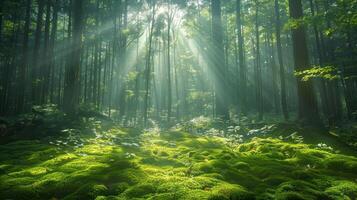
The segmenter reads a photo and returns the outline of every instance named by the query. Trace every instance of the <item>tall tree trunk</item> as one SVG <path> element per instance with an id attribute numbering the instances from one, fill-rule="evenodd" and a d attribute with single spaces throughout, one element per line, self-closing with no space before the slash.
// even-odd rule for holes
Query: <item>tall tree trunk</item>
<path id="1" fill-rule="evenodd" d="M 320 80 L 322 81 L 318 81 L 321 97 L 322 108 L 326 118 L 329 118 L 330 114 L 329 108 L 330 106 L 329 99 L 327 95 L 326 81 L 324 80 Z M 313 30 L 315 39 L 316 49 L 318 57 L 318 59 L 319 67 L 323 67 L 323 65 L 325 61 L 321 48 L 320 37 L 319 32 L 317 28 L 317 25 L 314 20 L 313 23 Z M 315 10 L 313 0 L 309 0 L 310 7 L 312 16 L 314 17 L 315 15 Z"/>
<path id="2" fill-rule="evenodd" d="M 216 115 L 218 117 L 222 117 L 224 120 L 229 118 L 228 108 L 226 98 L 227 100 L 227 95 L 225 92 L 227 88 L 226 79 L 227 70 L 225 64 L 224 57 L 223 36 L 223 32 L 221 16 L 221 0 L 211 0 L 212 18 L 212 33 L 214 58 L 213 59 L 214 67 L 213 65 L 214 70 L 215 80 L 214 79 L 215 85 L 215 93 Z"/>
<path id="3" fill-rule="evenodd" d="M 242 28 L 243 26 L 242 21 L 242 0 L 237 0 L 237 8 L 236 12 L 237 18 L 237 25 L 238 45 L 238 55 L 240 74 L 240 80 L 239 78 L 240 84 L 239 82 L 240 88 L 240 92 L 239 96 L 240 102 L 240 109 L 242 114 L 246 114 L 246 104 L 247 106 L 246 99 L 246 90 L 247 86 L 246 71 L 246 66 L 244 62 L 244 38 L 242 32 L 243 32 Z"/>
<path id="4" fill-rule="evenodd" d="M 73 3 L 73 25 L 72 32 L 73 36 L 71 44 L 72 53 L 70 57 L 70 65 L 67 65 L 65 75 L 64 99 L 64 108 L 67 113 L 73 113 L 77 110 L 78 100 L 79 79 L 80 73 L 79 75 L 80 69 L 80 61 L 82 41 L 82 33 L 83 29 L 82 20 L 83 0 L 75 0 Z"/>
<path id="5" fill-rule="evenodd" d="M 299 109 L 299 119 L 303 121 L 304 123 L 313 125 L 320 124 L 320 119 L 319 117 L 317 104 L 311 81 L 302 81 L 300 78 L 297 83 L 298 85 Z M 292 35 L 294 55 L 294 62 L 296 71 L 301 71 L 306 70 L 310 68 L 308 51 L 307 46 L 305 28 L 302 24 L 292 30 Z M 301 0 L 289 0 L 289 5 L 290 15 L 293 20 L 298 20 L 303 18 L 303 13 Z"/>
<path id="6" fill-rule="evenodd" d="M 256 61 L 255 65 L 256 87 L 256 104 L 258 112 L 258 119 L 261 120 L 263 119 L 263 105 L 262 86 L 262 81 L 260 55 L 260 39 L 259 20 L 259 4 L 257 0 L 255 2 L 256 6 L 255 15 L 255 31 L 256 51 Z"/>
<path id="7" fill-rule="evenodd" d="M 1 43 L 0 47 L 2 44 L 2 36 L 3 22 L 3 4 L 0 4 L 0 45 Z M 28 1 L 27 4 L 26 5 L 28 5 Z M 26 7 L 27 10 L 27 6 Z"/>
<path id="8" fill-rule="evenodd" d="M 281 96 L 281 104 L 282 110 L 284 117 L 285 120 L 289 120 L 287 119 L 289 118 L 287 105 L 286 90 L 285 70 L 284 66 L 282 52 L 281 35 L 281 22 L 280 17 L 279 0 L 275 0 L 275 8 L 276 26 L 276 30 L 277 50 L 279 66 L 280 76 Z"/>
<path id="9" fill-rule="evenodd" d="M 154 29 L 155 23 L 156 7 L 156 3 L 154 0 L 154 5 L 152 5 L 152 12 L 150 29 L 149 36 L 149 41 L 148 50 L 146 58 L 145 81 L 145 87 L 144 106 L 144 114 L 143 112 L 144 118 L 144 124 L 145 128 L 147 126 L 148 116 L 149 96 L 150 78 L 151 74 L 151 70 L 152 44 Z"/>
<path id="10" fill-rule="evenodd" d="M 40 103 L 43 104 L 47 101 L 48 90 L 49 74 L 50 63 L 49 54 L 50 29 L 51 17 L 51 0 L 47 0 L 46 5 L 46 14 L 45 23 L 44 42 L 44 46 L 42 54 L 43 58 L 43 62 L 42 67 L 40 71 L 41 77 L 41 82 L 40 86 L 41 94 L 41 98 Z"/>
<path id="11" fill-rule="evenodd" d="M 22 61 L 21 61 L 18 79 L 20 85 L 19 86 L 18 94 L 17 111 L 21 112 L 22 111 L 24 110 L 25 96 L 25 92 L 27 83 L 26 76 L 26 72 L 28 68 L 29 64 L 28 61 L 29 57 L 28 52 L 29 35 L 30 31 L 30 24 L 31 10 L 32 0 L 27 0 L 26 3 L 25 26 L 24 24 L 23 46 L 22 53 Z"/>
<path id="12" fill-rule="evenodd" d="M 113 4 L 114 9 L 113 10 L 114 19 L 113 20 L 113 27 L 114 25 L 113 32 L 113 40 L 112 51 L 112 55 L 111 66 L 112 64 L 110 75 L 110 87 L 108 107 L 108 114 L 110 118 L 111 116 L 111 114 L 113 97 L 112 93 L 113 93 L 115 88 L 114 85 L 114 76 L 114 71 L 118 70 L 119 69 L 115 69 L 115 67 L 117 63 L 117 51 L 118 37 L 117 39 L 118 31 L 118 24 L 117 19 L 119 15 L 120 17 L 120 12 L 118 12 L 119 8 L 121 4 L 121 1 L 114 1 Z"/>
<path id="13" fill-rule="evenodd" d="M 54 0 L 53 5 L 52 27 L 51 33 L 50 46 L 49 58 L 50 60 L 49 74 L 50 80 L 47 84 L 50 86 L 50 101 L 52 104 L 54 96 L 54 92 L 55 70 L 55 44 L 57 36 L 57 32 L 58 14 L 60 0 Z"/>
<path id="14" fill-rule="evenodd" d="M 135 120 L 134 124 L 135 126 L 138 118 L 137 114 L 139 101 L 139 82 L 141 75 L 140 77 L 139 66 L 139 42 L 140 38 L 138 37 L 136 41 L 136 60 L 135 69 L 137 74 L 135 79 L 135 83 L 134 94 L 135 95 L 134 102 L 134 116 Z"/>
<path id="15" fill-rule="evenodd" d="M 119 76 L 120 76 L 119 81 L 119 89 L 120 87 L 119 94 L 119 106 L 120 116 L 122 119 L 125 115 L 126 117 L 127 109 L 127 100 L 126 95 L 127 85 L 125 82 L 125 76 L 128 74 L 120 73 Z M 120 43 L 121 43 L 120 50 L 120 56 L 121 62 L 120 67 L 124 73 L 125 71 L 126 73 L 127 63 L 126 55 L 127 49 L 127 35 L 125 34 L 121 34 Z M 128 0 L 124 0 L 124 3 L 122 7 L 121 28 L 126 31 L 128 24 Z"/>
<path id="16" fill-rule="evenodd" d="M 277 115 L 279 112 L 279 93 L 278 84 L 278 80 L 277 76 L 278 76 L 276 63 L 275 56 L 274 46 L 272 41 L 271 41 L 273 37 L 272 32 L 273 31 L 269 30 L 269 34 L 266 35 L 267 41 L 266 40 L 268 48 L 267 50 L 270 49 L 270 60 L 269 60 L 272 76 L 272 84 L 274 100 L 274 110 Z"/>
<path id="17" fill-rule="evenodd" d="M 32 67 L 32 71 L 31 75 L 32 79 L 32 89 L 31 94 L 32 104 L 34 104 L 38 103 L 39 87 L 39 74 L 41 67 L 41 62 L 39 63 L 40 50 L 41 38 L 42 34 L 43 18 L 44 10 L 45 0 L 38 0 L 38 9 L 36 27 L 35 38 L 34 49 Z"/>
<path id="18" fill-rule="evenodd" d="M 172 99 L 172 95 L 171 76 L 171 57 L 170 59 L 171 51 L 171 33 L 170 35 L 172 20 L 173 20 L 172 17 L 171 2 L 172 1 L 168 0 L 168 11 L 167 18 L 168 22 L 167 33 L 167 62 L 168 71 L 167 69 L 168 83 L 167 87 L 168 103 L 168 109 L 167 120 L 169 124 L 171 119 Z"/>

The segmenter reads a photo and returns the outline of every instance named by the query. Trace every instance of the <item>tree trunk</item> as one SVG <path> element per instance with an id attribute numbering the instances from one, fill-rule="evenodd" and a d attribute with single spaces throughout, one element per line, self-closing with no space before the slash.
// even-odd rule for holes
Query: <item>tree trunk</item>
<path id="1" fill-rule="evenodd" d="M 50 63 L 49 71 L 50 81 L 47 83 L 50 87 L 50 101 L 52 104 L 54 96 L 54 92 L 55 70 L 55 44 L 57 36 L 57 28 L 58 18 L 59 2 L 60 4 L 59 0 L 54 0 L 53 8 L 52 25 L 51 35 L 50 44 L 50 57 L 49 55 Z"/>
<path id="2" fill-rule="evenodd" d="M 317 104 L 313 90 L 312 81 L 302 81 L 300 78 L 297 83 L 298 85 L 299 109 L 299 119 L 305 123 L 313 125 L 320 124 L 320 119 L 319 117 Z M 294 55 L 294 62 L 296 71 L 301 71 L 306 70 L 310 68 L 308 52 L 307 47 L 305 28 L 302 24 L 300 26 L 292 30 L 292 35 Z M 303 18 L 303 13 L 301 0 L 289 0 L 289 5 L 290 15 L 293 20 L 298 20 Z"/>
<path id="3" fill-rule="evenodd" d="M 26 77 L 26 73 L 28 66 L 28 58 L 29 60 L 28 49 L 29 38 L 30 28 L 30 24 L 31 10 L 32 0 L 27 0 L 26 3 L 25 26 L 24 24 L 23 46 L 22 53 L 22 58 L 18 79 L 20 85 L 19 87 L 18 94 L 17 111 L 21 112 L 22 111 L 24 110 L 25 97 L 25 93 L 27 82 Z"/>
<path id="4" fill-rule="evenodd" d="M 77 110 L 78 100 L 79 79 L 80 73 L 79 75 L 80 69 L 80 61 L 82 41 L 82 18 L 83 0 L 77 0 L 73 2 L 73 25 L 72 32 L 73 36 L 71 44 L 72 53 L 70 57 L 70 64 L 66 68 L 65 76 L 64 97 L 64 108 L 66 112 L 73 114 Z"/>
<path id="5" fill-rule="evenodd" d="M 256 51 L 256 57 L 255 70 L 256 82 L 255 80 L 256 86 L 256 104 L 258 112 L 258 120 L 262 120 L 263 118 L 263 103 L 262 88 L 262 84 L 260 56 L 260 39 L 259 20 L 259 6 L 258 1 L 255 1 L 256 5 L 255 22 L 255 31 Z"/>
<path id="6" fill-rule="evenodd" d="M 39 87 L 39 74 L 41 67 L 41 66 L 38 61 L 39 60 L 40 52 L 40 47 L 42 31 L 44 10 L 45 0 L 38 0 L 38 9 L 36 27 L 35 37 L 34 48 L 31 78 L 32 76 L 32 89 L 31 94 L 32 104 L 34 104 L 38 103 Z"/>
<path id="7" fill-rule="evenodd" d="M 243 27 L 242 20 L 242 0 L 237 0 L 237 8 L 236 12 L 237 18 L 237 25 L 238 45 L 238 55 L 240 74 L 240 95 L 239 95 L 241 111 L 242 114 L 246 114 L 246 90 L 247 86 L 246 73 L 246 66 L 244 62 L 244 38 L 242 32 L 242 25 Z"/>
<path id="8" fill-rule="evenodd" d="M 270 62 L 269 60 L 272 76 L 272 84 L 274 100 L 274 110 L 277 115 L 279 112 L 279 98 L 278 79 L 277 75 L 278 76 L 276 63 L 275 56 L 274 46 L 272 41 L 273 35 L 271 31 L 272 30 L 269 30 L 269 34 L 267 34 L 267 45 L 270 50 Z"/>
<path id="9" fill-rule="evenodd" d="M 47 99 L 48 92 L 49 72 L 50 74 L 49 67 L 50 69 L 49 49 L 50 32 L 51 14 L 51 1 L 47 0 L 46 5 L 46 14 L 45 23 L 44 42 L 44 46 L 42 54 L 43 58 L 43 62 L 42 67 L 40 72 L 41 76 L 41 82 L 40 86 L 41 94 L 41 98 L 40 103 L 42 104 L 46 103 Z"/>
<path id="10" fill-rule="evenodd" d="M 221 117 L 224 119 L 228 119 L 229 117 L 227 102 L 227 96 L 225 92 L 227 89 L 226 78 L 227 70 L 225 64 L 224 58 L 223 35 L 223 31 L 221 17 L 221 0 L 211 0 L 212 18 L 212 28 L 213 50 L 214 54 L 213 63 L 214 63 L 213 70 L 215 77 L 215 95 L 216 113 L 216 117 Z"/>
<path id="11" fill-rule="evenodd" d="M 171 35 L 170 35 L 172 19 L 173 18 L 171 8 L 171 1 L 169 0 L 168 3 L 168 14 L 167 18 L 168 22 L 167 35 L 167 62 L 168 69 L 167 73 L 168 79 L 167 93 L 168 97 L 168 112 L 167 119 L 169 125 L 171 117 L 172 101 L 172 95 L 171 76 L 171 60 L 170 55 L 171 51 Z"/>
<path id="12" fill-rule="evenodd" d="M 148 117 L 149 95 L 150 80 L 151 72 L 151 63 L 152 45 L 153 35 L 155 23 L 156 6 L 156 2 L 154 0 L 154 5 L 152 5 L 152 12 L 150 29 L 149 36 L 149 41 L 148 50 L 146 58 L 146 67 L 145 72 L 146 70 L 145 77 L 146 75 L 145 86 L 144 106 L 144 114 L 143 112 L 144 118 L 144 127 L 148 126 L 147 125 Z"/>
<path id="13" fill-rule="evenodd" d="M 280 76 L 281 96 L 281 104 L 283 115 L 285 120 L 288 120 L 289 116 L 288 112 L 286 96 L 286 89 L 285 70 L 283 60 L 282 50 L 281 37 L 281 24 L 280 17 L 279 0 L 275 0 L 275 9 L 276 25 L 276 29 L 277 51 L 279 66 Z"/>

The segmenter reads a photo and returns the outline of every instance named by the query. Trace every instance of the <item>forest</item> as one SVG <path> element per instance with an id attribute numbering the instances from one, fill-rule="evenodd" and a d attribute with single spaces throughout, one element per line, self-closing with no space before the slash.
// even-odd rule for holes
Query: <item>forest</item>
<path id="1" fill-rule="evenodd" d="M 357 0 L 0 0 L 0 199 L 9 200 L 141 200 L 325 200 L 357 200 Z"/>

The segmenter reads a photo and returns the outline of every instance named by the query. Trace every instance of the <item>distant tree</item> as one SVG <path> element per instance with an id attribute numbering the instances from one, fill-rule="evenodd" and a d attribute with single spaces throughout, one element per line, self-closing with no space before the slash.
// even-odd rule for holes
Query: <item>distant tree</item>
<path id="1" fill-rule="evenodd" d="M 31 10 L 32 0 L 27 0 L 26 3 L 26 9 L 25 20 L 24 29 L 23 40 L 22 57 L 19 72 L 19 77 L 18 81 L 19 86 L 17 104 L 17 109 L 15 109 L 19 112 L 22 112 L 24 108 L 25 98 L 25 89 L 27 84 L 26 79 L 26 72 L 29 65 L 28 61 L 29 57 L 28 53 L 29 49 L 28 47 L 29 43 L 30 23 L 31 14 Z"/>
<path id="2" fill-rule="evenodd" d="M 242 13 L 242 0 L 237 0 L 236 5 L 236 15 L 237 27 L 238 47 L 238 58 L 240 74 L 239 81 L 240 88 L 239 89 L 240 109 L 243 114 L 246 114 L 246 104 L 247 106 L 246 99 L 247 82 L 246 73 L 246 66 L 244 60 L 244 37 L 242 33 L 243 29 L 242 20 L 243 20 Z"/>
<path id="3" fill-rule="evenodd" d="M 144 106 L 144 114 L 143 112 L 144 120 L 144 126 L 147 126 L 148 117 L 149 99 L 149 93 L 150 83 L 151 71 L 152 57 L 152 53 L 153 37 L 155 25 L 156 5 L 156 1 L 152 1 L 153 5 L 150 6 L 152 6 L 150 26 L 148 46 L 146 58 L 145 78 L 145 87 Z"/>
<path id="4" fill-rule="evenodd" d="M 45 4 L 45 0 L 37 0 L 38 6 L 37 18 L 36 23 L 35 38 L 33 55 L 32 64 L 31 68 L 32 68 L 31 76 L 32 86 L 31 95 L 31 99 L 33 104 L 38 104 L 40 99 L 39 97 L 40 93 L 39 92 L 40 78 L 39 74 L 41 70 L 41 66 L 42 62 L 40 60 L 40 51 L 42 34 L 43 22 L 43 17 Z"/>
<path id="5" fill-rule="evenodd" d="M 261 62 L 260 53 L 261 55 L 260 48 L 260 33 L 259 14 L 259 7 L 261 6 L 258 0 L 255 0 L 255 52 L 255 66 L 254 70 L 255 74 L 256 94 L 256 105 L 258 112 L 258 119 L 261 120 L 263 119 L 263 104 L 262 85 L 262 77 Z"/>

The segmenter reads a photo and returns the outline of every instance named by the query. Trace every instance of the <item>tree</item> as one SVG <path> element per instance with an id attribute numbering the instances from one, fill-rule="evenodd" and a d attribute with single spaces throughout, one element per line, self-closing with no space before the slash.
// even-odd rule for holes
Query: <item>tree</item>
<path id="1" fill-rule="evenodd" d="M 17 103 L 17 111 L 22 112 L 24 108 L 25 99 L 26 77 L 26 71 L 28 67 L 28 46 L 29 40 L 30 24 L 31 10 L 32 0 L 27 0 L 26 3 L 25 26 L 24 24 L 23 46 L 22 51 L 22 60 L 19 72 L 19 87 Z"/>
<path id="2" fill-rule="evenodd" d="M 66 67 L 65 75 L 64 98 L 64 110 L 69 113 L 74 113 L 77 109 L 79 95 L 78 97 L 79 85 L 80 59 L 81 54 L 82 36 L 83 26 L 82 22 L 83 18 L 82 14 L 83 10 L 83 0 L 75 0 L 73 3 L 73 26 L 72 31 L 73 39 L 72 37 L 71 47 L 72 51 L 70 55 L 70 63 Z"/>
<path id="3" fill-rule="evenodd" d="M 224 119 L 228 119 L 229 117 L 226 95 L 227 95 L 225 91 L 227 90 L 226 77 L 227 70 L 225 64 L 224 58 L 223 37 L 223 31 L 221 17 L 221 0 L 211 0 L 212 20 L 212 30 L 213 50 L 212 48 L 213 56 L 213 70 L 215 77 L 214 84 L 215 82 L 215 98 L 216 116 Z"/>
<path id="4" fill-rule="evenodd" d="M 244 114 L 246 114 L 246 90 L 247 86 L 246 71 L 246 66 L 244 62 L 244 38 L 242 32 L 242 0 L 237 0 L 236 5 L 237 28 L 238 46 L 238 57 L 240 73 L 239 86 L 240 84 L 240 95 L 239 95 L 241 111 Z"/>
<path id="5" fill-rule="evenodd" d="M 155 0 L 151 3 L 153 3 L 152 8 L 152 12 L 149 36 L 149 41 L 147 53 L 146 58 L 145 80 L 145 87 L 144 106 L 144 114 L 143 112 L 144 118 L 144 124 L 145 128 L 147 126 L 148 116 L 149 96 L 150 79 L 151 73 L 151 68 L 152 54 L 152 50 L 153 36 L 155 25 L 156 6 L 156 2 Z"/>
<path id="6" fill-rule="evenodd" d="M 32 70 L 32 93 L 31 91 L 32 97 L 31 95 L 32 103 L 38 103 L 39 99 L 38 97 L 39 93 L 39 84 L 40 86 L 39 79 L 39 75 L 41 67 L 41 62 L 39 62 L 40 54 L 40 49 L 42 33 L 43 19 L 45 0 L 38 0 L 38 10 L 36 24 L 35 38 L 33 55 Z"/>
<path id="7" fill-rule="evenodd" d="M 50 102 L 53 102 L 54 98 L 54 89 L 55 69 L 54 70 L 55 63 L 55 45 L 57 34 L 58 13 L 60 0 L 54 0 L 53 7 L 52 26 L 50 43 L 49 62 L 49 71 L 48 75 L 51 79 L 46 83 L 50 88 Z"/>
<path id="8" fill-rule="evenodd" d="M 170 59 L 171 53 L 171 36 L 170 32 L 174 14 L 172 11 L 171 6 L 171 0 L 168 0 L 167 5 L 168 5 L 167 22 L 167 64 L 168 68 L 167 72 L 168 80 L 167 92 L 168 98 L 168 109 L 167 120 L 170 124 L 172 105 L 172 95 L 171 76 L 171 57 Z"/>
<path id="9" fill-rule="evenodd" d="M 288 110 L 287 108 L 286 91 L 285 71 L 283 60 L 282 48 L 281 39 L 281 22 L 280 17 L 279 0 L 275 0 L 275 15 L 276 19 L 275 23 L 276 33 L 276 40 L 278 59 L 280 75 L 281 96 L 281 105 L 284 118 L 286 121 L 289 117 Z"/>
<path id="10" fill-rule="evenodd" d="M 260 31 L 259 26 L 260 28 L 259 21 L 259 6 L 262 6 L 257 2 L 259 1 L 255 0 L 255 44 L 256 42 L 255 49 L 256 53 L 255 58 L 255 74 L 256 94 L 256 104 L 258 111 L 258 119 L 261 120 L 263 119 L 263 104 L 262 85 L 262 80 L 260 54 Z"/>
<path id="11" fill-rule="evenodd" d="M 320 121 L 316 99 L 313 90 L 312 81 L 303 81 L 299 78 L 297 82 L 298 88 L 298 96 L 299 100 L 298 109 L 299 119 L 305 123 L 310 124 L 319 124 Z M 299 24 L 297 27 L 293 27 L 292 32 L 295 70 L 300 71 L 306 70 L 310 68 L 306 37 L 305 28 L 303 24 Z M 303 17 L 303 13 L 301 0 L 289 0 L 289 6 L 290 16 L 292 20 L 301 20 Z"/>

